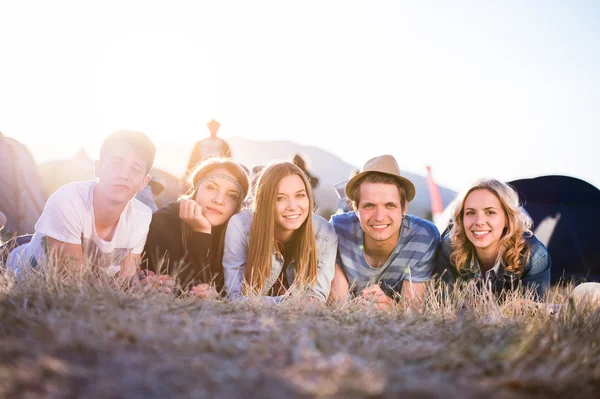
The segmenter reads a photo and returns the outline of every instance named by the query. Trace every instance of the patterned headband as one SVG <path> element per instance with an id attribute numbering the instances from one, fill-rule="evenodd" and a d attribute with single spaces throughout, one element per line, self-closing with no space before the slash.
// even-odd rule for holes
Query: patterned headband
<path id="1" fill-rule="evenodd" d="M 202 183 L 210 179 L 217 178 L 222 178 L 227 180 L 235 184 L 239 189 L 242 195 L 241 199 L 245 198 L 245 193 L 242 187 L 236 179 L 230 176 L 222 174 L 214 174 L 207 176 L 197 182 L 195 189 L 197 190 Z"/>

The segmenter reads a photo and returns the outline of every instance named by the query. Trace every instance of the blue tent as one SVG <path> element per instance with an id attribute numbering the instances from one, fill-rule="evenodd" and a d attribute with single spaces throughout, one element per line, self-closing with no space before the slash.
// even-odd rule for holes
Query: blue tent
<path id="1" fill-rule="evenodd" d="M 527 179 L 522 179 L 509 182 L 518 192 L 525 209 L 534 221 L 534 233 L 547 246 L 553 262 L 551 272 L 553 284 L 562 278 L 567 279 L 594 281 L 600 281 L 600 236 L 599 232 L 600 224 L 600 190 L 594 186 L 582 180 L 566 176 L 551 175 Z"/>

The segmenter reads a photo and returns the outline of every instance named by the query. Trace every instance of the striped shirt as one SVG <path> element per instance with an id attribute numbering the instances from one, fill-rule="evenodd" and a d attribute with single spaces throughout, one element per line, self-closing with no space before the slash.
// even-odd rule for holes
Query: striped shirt
<path id="1" fill-rule="evenodd" d="M 338 253 L 336 262 L 341 265 L 348 279 L 352 292 L 356 295 L 371 284 L 381 284 L 381 288 L 388 296 L 392 296 L 394 292 L 400 292 L 402 287 L 401 281 L 423 282 L 430 280 L 435 266 L 435 258 L 437 247 L 440 241 L 440 234 L 436 226 L 430 222 L 412 215 L 406 215 L 403 220 L 399 238 L 397 243 L 386 263 L 381 267 L 374 268 L 367 263 L 364 254 L 363 232 L 358 218 L 355 212 L 350 212 L 332 216 L 331 221 L 339 238 L 338 245 Z"/>

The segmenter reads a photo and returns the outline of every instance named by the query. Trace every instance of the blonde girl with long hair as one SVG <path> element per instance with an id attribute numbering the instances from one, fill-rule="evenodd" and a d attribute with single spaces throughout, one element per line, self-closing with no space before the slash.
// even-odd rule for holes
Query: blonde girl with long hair
<path id="1" fill-rule="evenodd" d="M 478 278 L 498 295 L 504 290 L 513 290 L 520 286 L 524 288 L 533 288 L 539 299 L 550 284 L 551 258 L 546 248 L 533 234 L 531 230 L 532 223 L 529 217 L 521 211 L 517 192 L 507 184 L 494 179 L 481 179 L 471 186 L 461 198 L 454 210 L 452 227 L 443 235 L 437 261 L 436 271 L 446 282 L 453 282 L 459 279 L 466 280 Z"/>
<path id="2" fill-rule="evenodd" d="M 309 296 L 321 302 L 325 302 L 329 294 L 334 273 L 334 267 L 337 250 L 337 236 L 332 226 L 323 218 L 313 213 L 313 196 L 308 178 L 299 167 L 289 162 L 275 162 L 265 167 L 257 183 L 255 199 L 251 209 L 245 210 L 233 216 L 229 222 L 225 237 L 225 249 L 223 259 L 226 292 L 229 298 L 237 298 L 249 295 L 267 296 L 278 302 L 286 295 L 302 292 L 308 292 Z"/>

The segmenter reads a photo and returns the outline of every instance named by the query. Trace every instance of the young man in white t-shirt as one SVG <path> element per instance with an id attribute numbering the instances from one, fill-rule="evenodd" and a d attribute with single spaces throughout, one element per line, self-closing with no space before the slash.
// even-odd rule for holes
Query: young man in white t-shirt
<path id="1" fill-rule="evenodd" d="M 22 267 L 24 263 L 33 266 L 52 260 L 57 264 L 84 269 L 86 264 L 90 264 L 111 275 L 126 278 L 134 276 L 140 261 L 151 219 L 151 210 L 133 196 L 151 180 L 148 173 L 153 164 L 156 150 L 150 139 L 143 133 L 128 130 L 114 131 L 103 142 L 100 152 L 100 159 L 95 162 L 96 181 L 77 182 L 63 185 L 48 199 L 43 212 L 35 227 L 35 233 L 30 242 L 13 250 L 7 262 L 7 267 Z"/>

